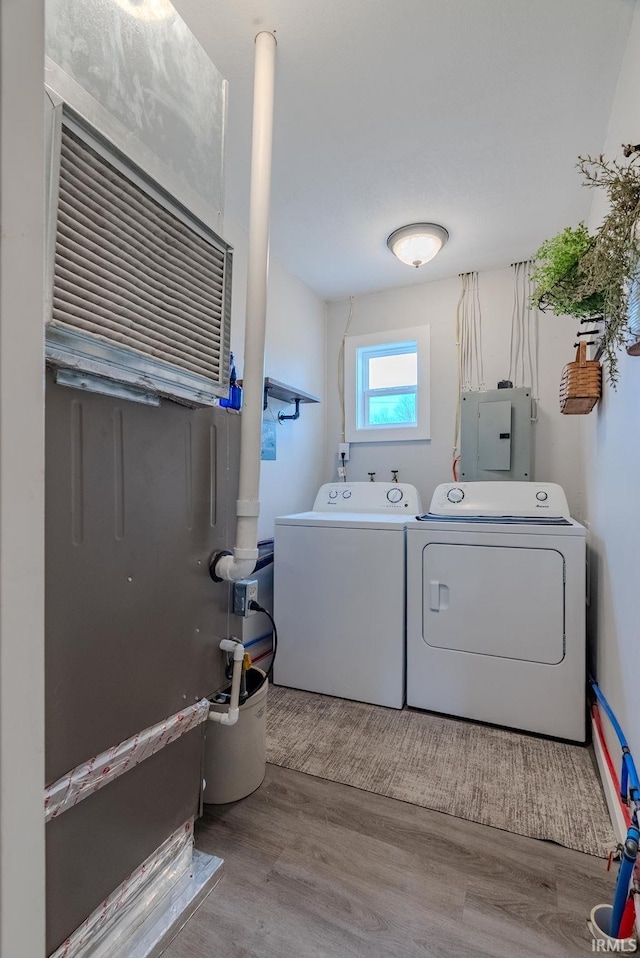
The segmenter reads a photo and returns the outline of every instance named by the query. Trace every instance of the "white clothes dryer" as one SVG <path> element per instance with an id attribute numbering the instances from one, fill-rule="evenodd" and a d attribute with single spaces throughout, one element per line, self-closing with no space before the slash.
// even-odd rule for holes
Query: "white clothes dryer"
<path id="1" fill-rule="evenodd" d="M 275 519 L 274 570 L 274 608 L 278 629 L 278 649 L 274 672 L 275 684 L 401 709 L 405 700 L 405 525 L 421 511 L 419 494 L 413 485 L 397 483 L 335 482 L 321 486 L 312 511 Z"/>
<path id="2" fill-rule="evenodd" d="M 585 740 L 585 529 L 571 518 L 562 487 L 549 483 L 523 482 L 446 483 L 437 487 L 428 514 L 407 525 L 407 702 L 410 706 L 581 742 Z"/>

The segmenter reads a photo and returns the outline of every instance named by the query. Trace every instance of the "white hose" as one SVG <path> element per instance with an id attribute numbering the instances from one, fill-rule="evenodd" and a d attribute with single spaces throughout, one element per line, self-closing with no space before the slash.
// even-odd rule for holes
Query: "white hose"
<path id="1" fill-rule="evenodd" d="M 533 407 L 536 411 L 532 419 L 537 421 L 537 402 L 539 398 L 539 371 L 538 367 L 539 343 L 538 310 L 532 306 L 532 283 L 531 279 L 532 263 L 527 261 L 513 264 L 514 276 L 514 285 L 511 328 L 509 379 L 515 387 L 531 386 Z"/>
<path id="2" fill-rule="evenodd" d="M 453 459 L 457 458 L 460 436 L 461 408 L 461 392 L 485 389 L 482 341 L 482 326 L 481 307 L 479 295 L 479 277 L 477 272 L 460 274 L 461 284 L 461 291 L 456 314 L 456 334 L 458 385 L 458 394 L 454 428 Z"/>

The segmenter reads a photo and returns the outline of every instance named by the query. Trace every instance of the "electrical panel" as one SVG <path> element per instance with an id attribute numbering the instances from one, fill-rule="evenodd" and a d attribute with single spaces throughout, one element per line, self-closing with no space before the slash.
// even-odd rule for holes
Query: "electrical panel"
<path id="1" fill-rule="evenodd" d="M 460 479 L 468 481 L 481 480 L 528 480 L 532 479 L 531 462 L 531 418 L 532 412 L 531 391 L 528 387 L 463 392 L 461 399 L 461 452 Z"/>

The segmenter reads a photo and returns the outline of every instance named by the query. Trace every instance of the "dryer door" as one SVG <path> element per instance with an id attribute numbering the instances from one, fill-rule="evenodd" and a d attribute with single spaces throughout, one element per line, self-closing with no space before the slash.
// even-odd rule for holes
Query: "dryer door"
<path id="1" fill-rule="evenodd" d="M 553 549 L 459 544 L 430 543 L 423 549 L 423 638 L 431 647 L 553 665 L 561 662 L 564 656 L 564 629 L 565 582 L 564 559 L 561 553 Z"/>

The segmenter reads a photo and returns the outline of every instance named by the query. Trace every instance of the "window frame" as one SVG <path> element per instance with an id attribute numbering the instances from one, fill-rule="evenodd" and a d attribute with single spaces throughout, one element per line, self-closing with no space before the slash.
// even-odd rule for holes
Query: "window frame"
<path id="1" fill-rule="evenodd" d="M 351 442 L 423 441 L 430 439 L 430 326 L 414 327 L 345 337 L 344 361 L 345 407 L 345 440 Z M 407 352 L 406 346 L 411 343 L 416 343 L 417 367 L 417 385 L 413 387 L 388 387 L 372 390 L 368 389 L 368 360 L 378 347 L 381 355 L 392 355 L 393 351 Z M 367 425 L 366 404 L 367 398 L 372 395 L 396 395 L 401 389 L 403 393 L 416 392 L 416 424 L 383 424 Z"/>

